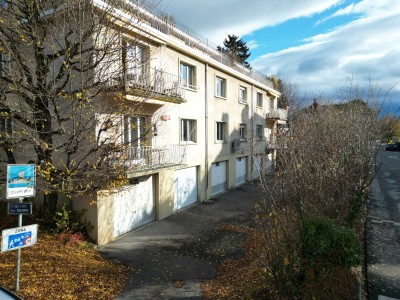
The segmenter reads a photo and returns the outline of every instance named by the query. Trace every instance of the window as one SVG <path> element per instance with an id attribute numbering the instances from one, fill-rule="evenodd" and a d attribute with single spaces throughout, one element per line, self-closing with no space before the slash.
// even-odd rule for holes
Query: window
<path id="1" fill-rule="evenodd" d="M 191 89 L 196 89 L 196 71 L 195 67 L 181 62 L 180 67 L 180 74 L 182 82 L 181 83 L 183 87 Z"/>
<path id="2" fill-rule="evenodd" d="M 243 141 L 244 140 L 246 140 L 246 124 L 240 124 L 239 133 L 239 139 Z"/>
<path id="3" fill-rule="evenodd" d="M 0 74 L 5 77 L 10 75 L 10 66 L 11 58 L 9 54 L 7 53 L 1 53 L 1 64 L 0 68 L 1 73 Z"/>
<path id="4" fill-rule="evenodd" d="M 216 141 L 225 141 L 225 132 L 226 122 L 217 122 L 216 125 Z"/>
<path id="5" fill-rule="evenodd" d="M 145 78 L 144 73 L 145 75 L 144 60 L 144 48 L 141 46 L 132 42 L 126 42 L 125 65 L 126 70 L 127 78 L 130 83 L 138 83 L 145 84 Z"/>
<path id="6" fill-rule="evenodd" d="M 242 86 L 240 86 L 239 91 L 239 101 L 242 102 L 247 102 L 247 88 Z"/>
<path id="7" fill-rule="evenodd" d="M 263 94 L 259 92 L 257 92 L 257 104 L 256 102 L 257 107 L 262 107 L 263 105 Z"/>
<path id="8" fill-rule="evenodd" d="M 263 126 L 261 125 L 256 125 L 256 135 L 257 139 L 261 139 L 259 140 L 263 139 Z"/>
<path id="9" fill-rule="evenodd" d="M 181 141 L 184 142 L 191 142 L 195 143 L 197 141 L 196 138 L 196 120 L 181 119 Z"/>
<path id="10" fill-rule="evenodd" d="M 125 115 L 123 118 L 123 143 L 127 144 L 131 144 L 135 147 L 146 145 L 147 141 L 148 126 L 147 125 L 147 118 L 143 116 L 131 116 Z"/>
<path id="11" fill-rule="evenodd" d="M 219 97 L 226 98 L 226 79 L 220 77 L 216 77 L 216 96 Z"/>
<path id="12" fill-rule="evenodd" d="M 7 135 L 11 135 L 12 133 L 12 124 L 9 111 L 7 110 L 0 110 L 0 137 L 2 137 L 4 139 Z"/>

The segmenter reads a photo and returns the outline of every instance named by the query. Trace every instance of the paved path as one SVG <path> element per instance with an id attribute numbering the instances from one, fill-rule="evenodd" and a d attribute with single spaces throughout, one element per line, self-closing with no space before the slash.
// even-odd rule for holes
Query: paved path
<path id="1" fill-rule="evenodd" d="M 202 281 L 216 277 L 218 265 L 224 260 L 229 258 L 238 259 L 244 256 L 242 245 L 248 238 L 242 233 L 221 228 L 222 224 L 254 226 L 252 210 L 254 206 L 254 202 L 259 196 L 257 189 L 257 184 L 248 183 L 217 197 L 212 204 L 200 203 L 188 209 L 123 236 L 111 243 L 99 248 L 105 257 L 117 260 L 129 267 L 129 274 L 126 285 L 122 293 L 115 299 L 202 299 L 203 295 L 200 285 Z"/>
<path id="2" fill-rule="evenodd" d="M 373 300 L 377 299 L 381 300 L 400 299 L 400 152 L 394 152 L 380 151 L 377 162 L 381 163 L 381 167 L 371 186 L 371 192 L 369 198 L 367 228 L 367 251 L 369 299 Z"/>

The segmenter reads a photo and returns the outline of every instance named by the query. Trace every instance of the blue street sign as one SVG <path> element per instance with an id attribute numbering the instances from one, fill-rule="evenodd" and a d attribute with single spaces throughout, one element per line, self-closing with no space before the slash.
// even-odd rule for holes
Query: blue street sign
<path id="1" fill-rule="evenodd" d="M 3 230 L 2 233 L 1 252 L 9 251 L 27 247 L 34 245 L 37 241 L 37 229 L 38 225 L 36 224 L 31 225 Z"/>
<path id="2" fill-rule="evenodd" d="M 8 205 L 8 214 L 16 215 L 19 214 L 27 215 L 32 214 L 32 206 L 33 206 L 32 202 L 26 202 L 22 203 L 16 202 L 9 202 Z"/>

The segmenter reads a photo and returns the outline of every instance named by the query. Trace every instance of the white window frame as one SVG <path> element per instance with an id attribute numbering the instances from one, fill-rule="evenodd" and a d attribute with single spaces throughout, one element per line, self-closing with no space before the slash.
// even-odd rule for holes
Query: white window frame
<path id="1" fill-rule="evenodd" d="M 192 143 L 196 143 L 197 141 L 197 131 L 196 133 L 197 127 L 197 121 L 192 119 L 181 119 L 181 142 L 183 142 L 188 143 L 186 142 Z"/>
<path id="2" fill-rule="evenodd" d="M 227 80 L 226 79 L 219 76 L 216 76 L 215 79 L 215 96 L 218 97 L 226 99 L 227 84 Z"/>
<path id="3" fill-rule="evenodd" d="M 257 92 L 257 97 L 256 99 L 257 103 L 256 101 L 256 106 L 262 108 L 263 106 L 263 93 L 259 92 Z"/>
<path id="4" fill-rule="evenodd" d="M 146 84 L 145 79 L 146 81 L 145 74 L 145 46 L 141 45 L 134 41 L 125 40 L 125 58 L 124 56 L 125 62 L 125 68 L 128 81 L 135 83 Z"/>
<path id="5" fill-rule="evenodd" d="M 180 64 L 180 71 L 181 85 L 182 87 L 190 89 L 195 90 L 197 89 L 196 82 L 196 67 L 194 66 L 181 61 Z"/>
<path id="6" fill-rule="evenodd" d="M 242 123 L 242 124 L 239 125 L 239 139 L 242 141 L 246 141 L 247 129 L 247 125 Z"/>
<path id="7" fill-rule="evenodd" d="M 148 118 L 145 116 L 137 115 L 133 116 L 127 115 L 123 115 L 122 120 L 122 142 L 125 144 L 130 144 L 135 147 L 139 147 L 144 145 L 146 143 L 148 134 L 147 135 Z"/>
<path id="8" fill-rule="evenodd" d="M 226 140 L 226 122 L 216 122 L 216 126 L 215 137 L 216 142 L 225 142 Z"/>
<path id="9" fill-rule="evenodd" d="M 241 86 L 239 86 L 239 102 L 243 103 L 247 103 L 247 87 Z"/>

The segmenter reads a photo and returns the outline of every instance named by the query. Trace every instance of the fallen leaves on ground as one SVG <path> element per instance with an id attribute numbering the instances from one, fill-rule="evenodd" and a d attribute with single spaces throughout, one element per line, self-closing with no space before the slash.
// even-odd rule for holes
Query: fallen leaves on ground
<path id="1" fill-rule="evenodd" d="M 265 266 L 262 264 L 265 257 L 265 251 L 262 249 L 265 245 L 262 240 L 262 233 L 253 228 L 238 226 L 224 225 L 223 228 L 227 230 L 239 231 L 248 235 L 248 241 L 244 244 L 245 254 L 245 258 L 238 260 L 226 260 L 218 267 L 218 276 L 214 279 L 206 281 L 201 285 L 206 299 L 277 299 L 272 282 L 267 281 L 265 275 Z M 321 297 L 331 299 L 325 295 L 337 295 L 332 298 L 343 299 L 352 299 L 358 295 L 357 275 L 349 270 L 341 268 L 335 268 L 329 275 L 317 277 L 313 274 L 306 276 L 306 281 L 303 286 L 305 290 L 299 292 L 309 295 L 305 298 Z"/>
<path id="2" fill-rule="evenodd" d="M 19 296 L 26 300 L 33 299 L 112 299 L 122 291 L 127 274 L 127 270 L 120 264 L 102 258 L 99 253 L 91 244 L 84 242 L 76 244 L 62 241 L 58 235 L 39 233 L 38 238 L 38 244 L 21 250 L 20 287 Z M 0 284 L 11 290 L 15 290 L 16 270 L 16 262 L 17 250 L 8 252 L 0 253 Z"/>

